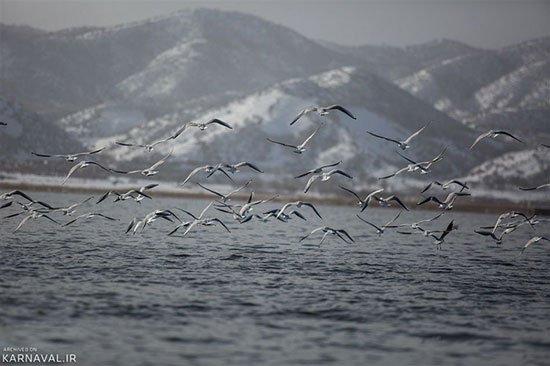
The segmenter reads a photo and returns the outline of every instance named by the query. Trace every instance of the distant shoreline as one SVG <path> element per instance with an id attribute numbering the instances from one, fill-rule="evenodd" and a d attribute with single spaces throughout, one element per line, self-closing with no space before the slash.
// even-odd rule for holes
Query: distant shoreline
<path id="1" fill-rule="evenodd" d="M 472 197 L 458 201 L 452 210 L 467 212 L 490 213 L 501 213 L 507 211 L 519 211 L 530 214 L 550 216 L 550 203 L 535 205 L 535 201 L 527 201 L 520 203 L 502 199 L 484 199 Z M 16 189 L 27 191 L 63 193 L 104 193 L 109 190 L 115 190 L 119 192 L 125 192 L 136 187 L 137 184 L 126 184 L 118 186 L 102 186 L 84 185 L 62 186 L 55 184 L 36 184 L 4 181 L 0 181 L 0 188 L 5 190 Z M 331 195 L 323 196 L 319 194 L 305 195 L 297 193 L 288 193 L 278 194 L 274 199 L 275 193 L 254 192 L 255 199 L 271 199 L 278 202 L 287 202 L 299 200 L 310 201 L 316 203 L 338 205 L 355 206 L 356 202 L 354 199 Z M 153 195 L 163 197 L 209 199 L 214 195 L 197 190 L 183 189 L 179 190 L 174 187 L 173 189 L 156 188 L 151 191 Z M 416 207 L 417 198 L 404 196 L 401 200 L 410 208 Z M 437 205 L 429 203 L 417 209 L 433 211 L 438 210 Z M 236 200 L 245 200 L 249 197 L 249 193 L 238 193 L 232 196 Z"/>

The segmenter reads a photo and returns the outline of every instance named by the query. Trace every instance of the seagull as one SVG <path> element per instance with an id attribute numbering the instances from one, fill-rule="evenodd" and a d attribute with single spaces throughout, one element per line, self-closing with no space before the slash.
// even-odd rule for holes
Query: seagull
<path id="1" fill-rule="evenodd" d="M 404 140 L 397 140 L 379 135 L 373 133 L 369 131 L 366 132 L 375 137 L 396 143 L 399 147 L 400 149 L 405 150 L 409 148 L 411 140 L 417 136 L 426 128 L 431 124 L 429 123 L 414 133 Z"/>
<path id="2" fill-rule="evenodd" d="M 16 232 L 30 219 L 36 219 L 42 217 L 43 217 L 59 225 L 59 224 L 60 223 L 53 219 L 43 212 L 33 210 L 30 214 L 25 217 L 18 225 L 14 231 L 15 232 Z"/>
<path id="3" fill-rule="evenodd" d="M 187 228 L 183 235 L 184 237 L 194 226 L 198 225 L 209 226 L 214 225 L 214 223 L 218 223 L 224 227 L 229 233 L 230 231 L 224 223 L 220 219 L 216 218 L 209 218 L 203 219 L 204 215 L 214 202 L 215 201 L 211 201 L 201 212 L 198 217 L 192 213 L 186 210 L 182 209 L 177 209 L 189 215 L 193 218 L 193 221 L 182 222 L 167 235 L 171 236 L 182 227 L 187 227 Z"/>
<path id="4" fill-rule="evenodd" d="M 239 167 L 240 168 L 246 166 L 260 173 L 264 173 L 265 172 L 256 166 L 248 162 L 244 161 L 238 163 L 234 164 L 226 164 L 228 163 L 223 164 L 222 163 L 223 167 L 227 168 L 230 173 L 234 174 L 240 171 Z M 210 173 L 210 175 L 212 174 L 214 173 Z"/>
<path id="5" fill-rule="evenodd" d="M 242 205 L 233 205 L 220 201 L 215 201 L 219 203 L 216 208 L 217 209 L 222 212 L 228 213 L 233 215 L 234 219 L 238 220 L 243 224 L 242 220 L 246 219 L 246 215 L 253 210 L 253 206 L 268 202 L 278 197 L 278 195 L 271 198 L 267 199 L 252 201 L 254 194 L 252 191 L 246 204 Z M 234 207 L 240 207 L 239 212 L 235 211 Z M 230 211 L 220 209 L 220 207 L 224 207 L 230 210 Z M 246 220 L 249 221 L 250 219 Z"/>
<path id="6" fill-rule="evenodd" d="M 351 242 L 355 242 L 355 240 L 344 230 L 340 229 L 336 229 L 326 226 L 322 227 L 319 227 L 313 230 L 308 234 L 300 238 L 299 242 L 301 242 L 307 238 L 311 235 L 317 232 L 322 231 L 324 232 L 324 234 L 320 242 L 319 241 L 319 246 L 320 246 L 329 234 L 335 235 L 345 242 L 348 243 L 348 242 L 345 237 L 347 237 Z"/>
<path id="7" fill-rule="evenodd" d="M 67 175 L 64 179 L 62 183 L 62 186 L 76 170 L 88 167 L 89 166 L 97 166 L 106 171 L 111 172 L 118 172 L 116 170 L 102 166 L 102 165 L 93 161 L 81 161 L 72 167 L 69 171 Z"/>
<path id="8" fill-rule="evenodd" d="M 364 219 L 358 215 L 356 215 L 360 220 L 368 224 L 377 230 L 377 234 L 380 236 L 384 234 L 386 228 L 396 228 L 399 226 L 395 225 L 390 225 L 394 222 L 399 218 L 402 212 L 401 210 L 397 215 L 397 216 L 382 226 L 380 227 Z"/>
<path id="9" fill-rule="evenodd" d="M 494 233 L 500 225 L 503 220 L 508 217 L 513 218 L 518 217 L 516 216 L 521 216 L 525 218 L 525 222 L 530 224 L 531 227 L 534 231 L 534 228 L 531 222 L 530 223 L 530 218 L 528 217 L 523 213 L 514 211 L 509 211 L 511 212 L 506 212 L 500 215 L 497 220 L 491 232 Z M 518 225 L 513 226 L 517 228 Z"/>
<path id="10" fill-rule="evenodd" d="M 161 140 L 156 141 L 151 144 L 142 144 L 123 142 L 115 141 L 116 144 L 123 146 L 134 147 L 138 147 L 145 148 L 146 151 L 152 151 L 156 145 L 175 139 L 185 130 L 186 126 L 185 125 L 181 127 L 176 131 L 176 132 L 168 137 Z"/>
<path id="11" fill-rule="evenodd" d="M 132 189 L 122 194 L 115 191 L 109 191 L 102 195 L 96 203 L 97 204 L 101 203 L 104 200 L 110 195 L 114 195 L 117 196 L 113 202 L 123 201 L 131 198 L 135 200 L 138 204 L 144 198 L 153 199 L 149 195 L 144 192 L 145 191 L 156 187 L 159 184 L 150 184 L 140 187 L 137 191 L 136 189 Z"/>
<path id="12" fill-rule="evenodd" d="M 166 161 L 171 155 L 172 153 L 172 149 L 169 153 L 160 160 L 148 168 L 140 170 L 124 171 L 112 170 L 115 172 L 123 174 L 135 174 L 139 173 L 145 176 L 150 176 L 155 175 L 159 172 L 155 170 L 155 169 L 159 167 L 161 165 L 166 162 Z"/>
<path id="13" fill-rule="evenodd" d="M 9 207 L 12 205 L 13 201 L 8 201 L 10 202 L 7 202 L 1 205 L 0 208 L 1 209 Z"/>
<path id="14" fill-rule="evenodd" d="M 322 217 L 312 203 L 301 201 L 294 201 L 296 202 L 291 202 L 284 204 L 280 210 L 279 208 L 276 218 L 278 218 L 282 215 L 283 215 L 285 210 L 289 207 L 292 206 L 297 206 L 295 207 L 300 208 L 303 206 L 307 206 L 311 208 L 320 219 L 322 219 Z"/>
<path id="15" fill-rule="evenodd" d="M 73 154 L 64 155 L 62 154 L 54 155 L 31 152 L 31 154 L 39 157 L 43 157 L 50 158 L 48 157 L 58 158 L 62 158 L 70 162 L 73 162 L 77 160 L 80 156 L 91 155 L 98 153 L 104 150 L 105 148 L 104 146 L 103 148 L 96 150 L 92 151 Z"/>
<path id="16" fill-rule="evenodd" d="M 441 245 L 444 241 L 445 237 L 453 230 L 457 229 L 457 226 L 454 225 L 454 220 L 451 220 L 451 221 L 446 228 L 438 238 L 435 234 L 431 233 L 428 235 L 430 236 L 435 239 L 434 245 L 435 244 L 436 244 L 438 249 L 441 249 Z"/>
<path id="17" fill-rule="evenodd" d="M 4 193 L 5 194 L 0 195 L 0 199 L 5 200 L 9 200 L 13 198 L 13 196 L 17 195 L 22 197 L 26 199 L 30 202 L 36 203 L 37 202 L 28 195 L 22 191 L 18 190 L 12 190 L 12 191 Z"/>
<path id="18" fill-rule="evenodd" d="M 180 185 L 184 185 L 186 183 L 196 174 L 203 170 L 207 173 L 209 173 L 208 177 L 207 178 L 217 171 L 223 172 L 222 173 L 228 178 L 232 181 L 234 180 L 228 175 L 228 174 L 221 166 L 219 163 L 217 166 L 210 165 L 206 165 L 198 167 L 192 170 L 186 178 Z"/>
<path id="19" fill-rule="evenodd" d="M 444 153 L 446 149 L 444 149 L 440 154 L 433 159 L 428 161 L 419 162 L 417 163 L 410 159 L 399 153 L 398 154 L 405 159 L 411 163 L 408 165 L 389 175 L 382 177 L 377 178 L 381 180 L 383 179 L 387 179 L 400 174 L 403 172 L 413 172 L 419 170 L 421 174 L 428 174 L 432 165 L 437 162 L 441 160 Z"/>
<path id="20" fill-rule="evenodd" d="M 242 186 L 226 194 L 225 195 L 211 189 L 204 186 L 199 183 L 197 183 L 200 187 L 213 194 L 219 197 L 224 202 L 226 202 L 230 200 L 230 196 L 233 194 L 238 192 L 247 187 L 253 181 L 251 180 L 250 180 Z"/>
<path id="21" fill-rule="evenodd" d="M 338 161 L 338 162 L 326 165 L 313 169 L 294 177 L 296 179 L 304 177 L 311 174 L 318 174 L 323 172 L 325 168 L 334 167 L 342 163 L 342 161 Z"/>
<path id="22" fill-rule="evenodd" d="M 478 136 L 468 150 L 472 150 L 474 146 L 475 146 L 483 139 L 488 137 L 493 138 L 495 138 L 500 135 L 505 135 L 521 143 L 523 143 L 522 141 L 515 137 L 511 134 L 505 131 L 501 130 L 489 130 L 489 131 L 482 134 L 479 137 Z"/>
<path id="23" fill-rule="evenodd" d="M 134 217 L 130 222 L 127 228 L 126 233 L 127 233 L 133 229 L 134 235 L 140 227 L 142 232 L 148 224 L 149 225 L 157 219 L 161 218 L 168 221 L 173 222 L 172 217 L 181 222 L 177 215 L 175 215 L 172 211 L 168 210 L 162 210 L 156 209 L 145 216 L 141 221 Z"/>
<path id="24" fill-rule="evenodd" d="M 309 179 L 305 187 L 304 192 L 305 193 L 307 193 L 314 182 L 320 178 L 322 182 L 326 181 L 330 179 L 332 175 L 337 174 L 343 175 L 344 176 L 350 179 L 354 178 L 342 170 L 337 169 L 333 169 L 328 172 L 324 172 L 317 174 L 313 174 Z"/>
<path id="25" fill-rule="evenodd" d="M 317 107 L 313 106 L 307 107 L 300 112 L 294 119 L 290 124 L 291 125 L 297 122 L 300 118 L 306 114 L 313 112 L 317 113 L 321 116 L 325 116 L 332 110 L 337 110 L 344 113 L 351 118 L 355 120 L 357 119 L 352 113 L 345 108 L 339 105 L 332 105 L 325 107 Z"/>
<path id="26" fill-rule="evenodd" d="M 281 145 L 287 147 L 293 148 L 295 150 L 292 152 L 299 154 L 303 153 L 306 149 L 305 148 L 306 144 L 313 138 L 313 136 L 324 126 L 322 125 L 316 129 L 304 142 L 299 145 L 293 145 L 280 142 L 267 138 L 267 140 L 273 143 Z"/>
<path id="27" fill-rule="evenodd" d="M 547 184 L 542 184 L 538 186 L 534 187 L 525 188 L 523 187 L 519 187 L 520 190 L 525 191 L 530 191 L 537 190 L 545 188 L 550 188 L 550 183 L 545 183 Z"/>
<path id="28" fill-rule="evenodd" d="M 78 220 L 83 219 L 91 219 L 97 216 L 100 217 L 113 221 L 118 221 L 118 219 L 112 218 L 107 216 L 100 213 L 94 213 L 90 212 L 90 213 L 83 214 L 78 216 L 72 220 L 62 225 L 63 227 L 68 226 L 72 224 Z"/>
<path id="29" fill-rule="evenodd" d="M 431 218 L 422 220 L 408 224 L 401 224 L 397 226 L 402 227 L 409 227 L 412 229 L 416 229 L 420 228 L 420 224 L 425 223 L 431 222 L 436 220 L 444 214 L 444 212 L 441 212 L 441 213 Z"/>
<path id="30" fill-rule="evenodd" d="M 496 235 L 494 231 L 478 230 L 474 230 L 475 233 L 485 236 L 487 236 L 491 237 L 495 241 L 497 245 L 501 244 L 504 236 L 516 230 L 517 228 L 518 227 L 514 227 L 503 230 L 499 236 Z"/>
<path id="31" fill-rule="evenodd" d="M 64 208 L 63 207 L 57 208 L 51 208 L 51 212 L 62 211 L 63 215 L 70 216 L 74 214 L 77 211 L 78 207 L 92 199 L 95 196 L 91 196 L 87 198 L 77 203 L 76 203 Z"/>
<path id="32" fill-rule="evenodd" d="M 209 125 L 214 124 L 218 124 L 229 129 L 233 128 L 227 123 L 219 119 L 215 118 L 204 123 L 200 123 L 192 122 L 186 124 L 186 126 L 197 127 L 202 131 L 203 131 L 208 128 Z"/>
<path id="33" fill-rule="evenodd" d="M 428 184 L 421 192 L 422 193 L 423 193 L 430 189 L 433 185 L 437 185 L 441 187 L 441 189 L 445 190 L 449 188 L 451 185 L 455 184 L 461 187 L 461 191 L 465 189 L 469 189 L 469 188 L 465 182 L 462 182 L 458 180 L 454 179 L 455 180 L 450 180 L 444 183 L 440 183 L 439 181 L 435 181 L 435 180 Z"/>
<path id="34" fill-rule="evenodd" d="M 550 238 L 549 238 L 542 236 L 534 236 L 523 246 L 521 250 L 520 255 L 522 255 L 525 250 L 531 245 L 536 243 L 542 240 L 549 241 L 550 241 Z"/>
<path id="35" fill-rule="evenodd" d="M 453 208 L 454 203 L 457 197 L 462 196 L 470 196 L 471 194 L 463 192 L 451 192 L 442 203 L 438 198 L 434 196 L 430 196 L 417 203 L 418 206 L 428 202 L 431 201 L 435 202 L 439 204 L 439 208 L 441 208 L 445 210 L 449 210 Z"/>
<path id="36" fill-rule="evenodd" d="M 292 215 L 296 216 L 305 221 L 307 221 L 307 220 L 301 213 L 296 210 L 291 210 L 291 211 L 287 213 L 281 212 L 282 211 L 278 209 L 274 209 L 263 213 L 266 215 L 262 217 L 258 215 L 255 216 L 259 218 L 263 221 L 267 223 L 267 218 L 272 217 L 274 217 L 279 220 L 286 223 L 287 221 L 292 219 Z M 244 219 L 248 219 L 248 217 Z"/>
<path id="37" fill-rule="evenodd" d="M 409 210 L 406 206 L 397 196 L 393 195 L 389 196 L 385 198 L 378 197 L 377 194 L 385 190 L 383 189 L 379 189 L 371 193 L 364 198 L 366 199 L 362 199 L 352 190 L 342 186 L 340 188 L 352 194 L 358 199 L 358 203 L 361 207 L 361 213 L 367 208 L 370 201 L 374 199 L 374 200 L 378 201 L 381 206 L 386 207 L 391 206 L 390 201 L 395 201 L 402 207 L 406 210 L 409 211 Z"/>

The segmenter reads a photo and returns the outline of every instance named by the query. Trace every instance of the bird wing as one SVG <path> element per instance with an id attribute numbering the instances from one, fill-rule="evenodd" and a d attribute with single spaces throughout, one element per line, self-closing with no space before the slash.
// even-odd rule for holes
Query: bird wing
<path id="1" fill-rule="evenodd" d="M 287 147 L 295 148 L 296 150 L 297 146 L 284 143 L 273 140 L 269 138 L 267 138 L 265 139 L 273 143 L 281 145 Z"/>
<path id="2" fill-rule="evenodd" d="M 145 145 L 140 144 L 136 144 L 132 143 L 124 142 L 115 141 L 115 144 L 123 146 L 138 147 L 145 147 Z"/>
<path id="3" fill-rule="evenodd" d="M 261 173 L 263 173 L 265 172 L 256 166 L 248 162 L 240 162 L 236 164 L 235 163 L 234 167 L 237 168 L 244 166 L 247 166 Z"/>
<path id="4" fill-rule="evenodd" d="M 317 210 L 312 203 L 306 202 L 301 202 L 303 206 L 304 205 L 310 207 L 320 219 L 323 219 L 319 212 Z"/>
<path id="5" fill-rule="evenodd" d="M 384 225 L 383 226 L 382 228 L 386 228 L 388 227 L 399 218 L 402 212 L 401 210 L 394 218 Z"/>
<path id="6" fill-rule="evenodd" d="M 289 216 L 293 214 L 301 219 L 305 221 L 307 221 L 307 219 L 299 212 L 295 210 L 293 210 L 288 214 Z"/>
<path id="7" fill-rule="evenodd" d="M 304 173 L 294 177 L 296 179 L 301 178 L 308 175 L 313 173 L 316 169 L 314 169 L 309 171 L 308 171 Z"/>
<path id="8" fill-rule="evenodd" d="M 106 148 L 104 147 L 102 148 L 97 150 L 86 152 L 79 153 L 73 154 L 73 156 L 77 156 L 92 155 L 101 152 Z"/>
<path id="9" fill-rule="evenodd" d="M 230 192 L 225 196 L 228 197 L 235 193 L 236 193 L 244 189 L 249 186 L 252 181 L 253 180 L 250 180 L 242 186 Z"/>
<path id="10" fill-rule="evenodd" d="M 425 129 L 429 126 L 431 122 L 428 122 L 428 123 L 417 131 L 415 132 L 411 135 L 405 140 L 402 142 L 405 144 L 409 144 L 411 140 L 417 136 Z"/>
<path id="11" fill-rule="evenodd" d="M 14 231 L 15 232 L 17 232 L 28 220 L 32 217 L 32 213 L 31 215 L 28 215 L 24 218 L 23 219 L 18 225 Z"/>
<path id="12" fill-rule="evenodd" d="M 390 178 L 399 174 L 407 170 L 408 170 L 409 167 L 405 167 L 389 175 L 382 177 L 377 178 L 380 180 L 381 180 Z"/>
<path id="13" fill-rule="evenodd" d="M 434 182 L 430 182 L 420 193 L 422 194 L 423 193 L 430 189 L 433 183 Z"/>
<path id="14" fill-rule="evenodd" d="M 322 125 L 319 127 L 308 137 L 306 139 L 303 143 L 298 146 L 303 148 L 314 136 L 314 135 L 324 126 Z"/>
<path id="15" fill-rule="evenodd" d="M 67 175 L 64 179 L 62 183 L 63 184 L 65 183 L 74 172 L 83 166 L 85 162 L 79 162 L 70 169 Z"/>
<path id="16" fill-rule="evenodd" d="M 343 234 L 353 242 L 355 242 L 355 241 L 345 230 L 341 229 L 339 230 L 334 230 L 338 233 L 336 234 L 341 233 Z"/>
<path id="17" fill-rule="evenodd" d="M 369 131 L 366 132 L 373 136 L 379 138 L 396 143 L 400 145 L 401 145 L 401 142 L 397 140 L 390 138 L 379 135 L 376 134 Z"/>
<path id="18" fill-rule="evenodd" d="M 347 115 L 354 120 L 357 119 L 351 112 L 342 106 L 338 105 L 333 105 L 326 107 L 323 109 L 330 110 L 337 110 L 342 112 Z"/>
<path id="19" fill-rule="evenodd" d="M 205 165 L 196 168 L 192 170 L 186 178 L 181 185 L 183 185 L 189 181 L 193 176 L 202 170 L 206 169 L 210 167 L 209 165 Z"/>
<path id="20" fill-rule="evenodd" d="M 407 211 L 409 211 L 409 210 L 406 206 L 397 196 L 393 195 L 385 199 L 388 201 L 394 200 L 395 201 L 402 207 Z"/>
<path id="21" fill-rule="evenodd" d="M 379 231 L 381 231 L 383 230 L 376 225 L 364 219 L 358 215 L 356 215 L 360 220 L 368 224 L 374 228 Z"/>
<path id="22" fill-rule="evenodd" d="M 164 163 L 171 155 L 172 153 L 172 149 L 169 153 L 160 160 L 151 166 L 148 170 L 152 170 L 156 169 L 156 168 Z"/>
<path id="23" fill-rule="evenodd" d="M 208 221 L 210 222 L 217 222 L 225 228 L 227 232 L 231 232 L 227 226 L 218 218 L 213 218 Z"/>
<path id="24" fill-rule="evenodd" d="M 219 119 L 215 118 L 205 123 L 205 125 L 214 124 L 218 124 L 223 126 L 229 129 L 233 129 L 229 124 Z"/>
<path id="25" fill-rule="evenodd" d="M 473 147 L 477 145 L 481 140 L 487 137 L 493 133 L 493 131 L 491 130 L 487 132 L 482 134 L 476 138 L 472 145 L 470 146 L 469 150 L 473 149 Z"/>
<path id="26" fill-rule="evenodd" d="M 359 202 L 363 202 L 363 201 L 354 191 L 343 186 L 339 185 L 340 188 L 356 197 L 359 201 Z"/>
<path id="27" fill-rule="evenodd" d="M 399 151 L 396 151 L 397 154 L 407 161 L 412 164 L 417 164 L 416 162 L 400 153 Z"/>
<path id="28" fill-rule="evenodd" d="M 43 154 L 32 152 L 31 153 L 31 154 L 39 157 L 54 157 L 54 155 Z M 60 157 L 63 155 L 55 155 Z"/>
<path id="29" fill-rule="evenodd" d="M 310 233 L 300 238 L 299 242 L 301 242 L 310 236 L 317 232 L 325 229 L 327 227 L 320 227 L 313 229 Z"/>
<path id="30" fill-rule="evenodd" d="M 189 224 L 186 230 L 183 235 L 183 236 L 187 236 L 185 235 L 195 226 L 200 222 L 197 220 L 195 220 Z"/>
<path id="31" fill-rule="evenodd" d="M 214 202 L 215 201 L 211 201 L 201 212 L 198 217 L 200 220 L 203 216 L 212 205 Z"/>
<path id="32" fill-rule="evenodd" d="M 329 175 L 338 174 L 339 174 L 344 176 L 350 179 L 353 179 L 353 177 L 348 174 L 347 173 L 343 171 L 338 169 L 335 169 L 325 174 Z"/>
<path id="33" fill-rule="evenodd" d="M 523 142 L 514 136 L 510 133 L 506 131 L 500 130 L 498 131 L 494 131 L 495 134 L 498 134 L 505 135 L 521 143 L 523 143 Z"/>
<path id="34" fill-rule="evenodd" d="M 304 192 L 305 193 L 307 193 L 309 190 L 311 186 L 321 175 L 319 174 L 313 174 L 309 179 L 305 187 Z"/>
<path id="35" fill-rule="evenodd" d="M 303 115 L 312 111 L 313 109 L 309 107 L 304 109 L 293 119 L 293 121 L 289 124 L 292 125 L 300 119 Z"/>

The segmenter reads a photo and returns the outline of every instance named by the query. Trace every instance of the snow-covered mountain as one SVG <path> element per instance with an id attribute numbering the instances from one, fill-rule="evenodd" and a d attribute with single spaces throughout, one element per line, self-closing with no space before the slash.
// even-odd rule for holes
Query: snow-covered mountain
<path id="1" fill-rule="evenodd" d="M 494 187 L 506 183 L 501 179 L 489 179 L 495 165 L 510 168 L 505 175 L 511 181 L 526 174 L 514 161 L 538 154 L 538 142 L 550 142 L 550 38 L 542 38 L 497 50 L 477 49 L 453 40 L 441 40 L 405 47 L 377 46 L 348 47 L 308 39 L 289 29 L 249 15 L 214 10 L 198 9 L 112 27 L 84 27 L 55 32 L 45 32 L 27 27 L 0 25 L 0 96 L 21 103 L 21 110 L 37 112 L 45 121 L 56 121 L 57 129 L 50 129 L 46 136 L 55 135 L 70 145 L 57 144 L 56 148 L 67 148 L 81 144 L 86 148 L 109 147 L 103 154 L 105 160 L 121 167 L 141 167 L 173 149 L 173 155 L 165 166 L 167 178 L 179 179 L 194 165 L 221 161 L 252 160 L 270 172 L 263 175 L 264 182 L 284 186 L 295 179 L 274 180 L 275 174 L 290 176 L 296 171 L 339 160 L 357 177 L 355 184 L 380 184 L 376 177 L 406 165 L 392 145 L 366 134 L 366 130 L 397 138 L 404 138 L 427 122 L 432 123 L 405 154 L 416 160 L 430 159 L 447 147 L 445 160 L 434 167 L 433 175 L 440 178 L 465 176 Z M 149 142 L 166 137 L 185 122 L 206 120 L 215 116 L 235 126 L 234 130 L 213 127 L 204 132 L 188 129 L 177 140 L 157 147 L 153 153 L 115 145 L 114 141 Z M 340 103 L 351 109 L 359 118 L 355 121 L 337 113 L 324 117 L 309 115 L 291 128 L 287 124 L 304 106 Z M 288 142 L 300 142 L 323 120 L 325 124 L 302 157 L 264 140 L 266 136 Z M 467 148 L 475 137 L 490 128 L 509 130 L 525 141 L 524 145 L 511 143 L 503 139 L 488 139 L 468 153 Z M 6 159 L 22 159 L 18 149 L 6 149 Z M 22 150 L 36 150 L 43 145 L 30 141 L 21 145 Z M 383 184 L 399 185 L 403 178 L 397 177 Z M 544 159 L 536 171 L 547 171 Z"/>

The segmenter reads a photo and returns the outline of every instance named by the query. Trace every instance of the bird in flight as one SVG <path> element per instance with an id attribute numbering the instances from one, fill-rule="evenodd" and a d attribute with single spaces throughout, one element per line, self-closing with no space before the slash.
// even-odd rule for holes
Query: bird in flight
<path id="1" fill-rule="evenodd" d="M 473 143 L 470 147 L 469 150 L 471 150 L 483 139 L 488 137 L 492 138 L 496 138 L 500 135 L 504 135 L 509 137 L 521 143 L 524 143 L 510 133 L 502 130 L 488 130 L 490 131 L 484 133 L 477 137 Z"/>
<path id="2" fill-rule="evenodd" d="M 320 116 L 324 116 L 328 114 L 331 110 L 337 110 L 345 114 L 354 120 L 357 119 L 350 111 L 339 105 L 336 104 L 324 107 L 311 106 L 304 109 L 298 114 L 290 124 L 291 126 L 295 123 L 303 116 L 309 113 L 315 112 L 319 114 Z"/>
<path id="3" fill-rule="evenodd" d="M 72 154 L 66 154 L 68 155 L 60 154 L 56 154 L 54 155 L 31 152 L 31 154 L 39 157 L 43 157 L 50 158 L 50 157 L 57 158 L 62 158 L 70 162 L 72 162 L 76 161 L 79 157 L 87 155 L 91 155 L 99 153 L 105 149 L 105 147 L 102 148 L 97 150 Z"/>
<path id="4" fill-rule="evenodd" d="M 366 132 L 375 137 L 389 141 L 397 144 L 400 149 L 405 150 L 409 148 L 411 140 L 417 136 L 425 129 L 431 124 L 429 123 L 417 131 L 415 132 L 404 140 L 398 140 L 391 138 L 385 137 L 368 131 Z"/>
<path id="5" fill-rule="evenodd" d="M 305 148 L 306 144 L 313 138 L 313 136 L 324 126 L 322 125 L 316 129 L 306 140 L 299 145 L 294 145 L 280 142 L 267 138 L 267 140 L 273 143 L 281 145 L 287 147 L 293 148 L 295 150 L 292 152 L 299 154 L 303 153 L 306 149 Z"/>

